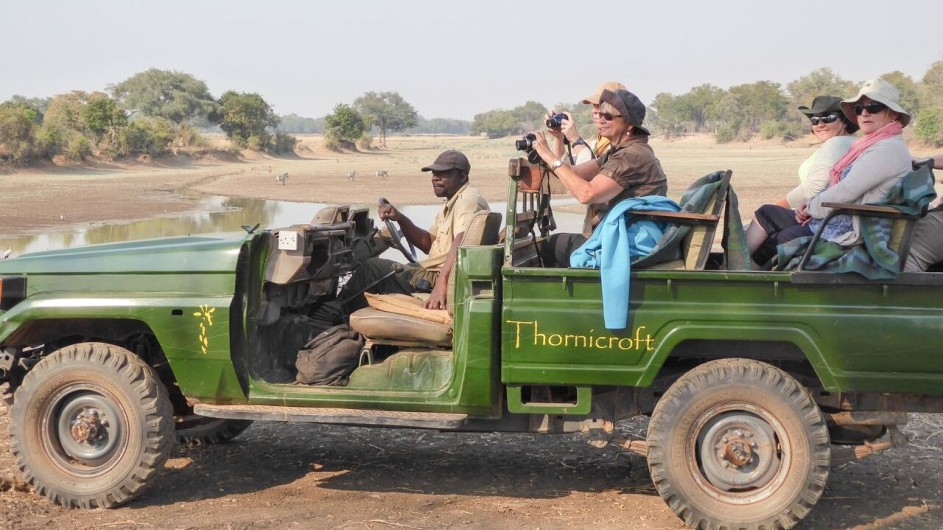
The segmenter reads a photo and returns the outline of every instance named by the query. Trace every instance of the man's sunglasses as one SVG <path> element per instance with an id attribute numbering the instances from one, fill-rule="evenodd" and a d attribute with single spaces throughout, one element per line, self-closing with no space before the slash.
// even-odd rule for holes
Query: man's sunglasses
<path id="1" fill-rule="evenodd" d="M 878 102 L 873 101 L 866 104 L 859 103 L 854 105 L 854 111 L 856 115 L 860 116 L 864 110 L 867 110 L 869 114 L 875 114 L 880 112 L 888 108 L 885 104 Z"/>
<path id="2" fill-rule="evenodd" d="M 810 117 L 810 121 L 813 126 L 817 125 L 821 122 L 827 124 L 833 123 L 839 119 L 839 115 L 836 113 L 832 113 L 825 116 L 814 116 Z"/>
<path id="3" fill-rule="evenodd" d="M 601 112 L 597 115 L 606 121 L 612 121 L 613 119 L 623 117 L 619 114 L 614 114 L 607 112 Z"/>

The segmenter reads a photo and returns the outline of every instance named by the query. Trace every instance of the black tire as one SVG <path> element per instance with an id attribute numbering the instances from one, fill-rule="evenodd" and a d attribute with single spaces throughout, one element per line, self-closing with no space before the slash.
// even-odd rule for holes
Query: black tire
<path id="1" fill-rule="evenodd" d="M 17 465 L 37 491 L 56 503 L 66 507 L 105 508 L 121 505 L 138 496 L 161 470 L 174 444 L 173 410 L 165 388 L 150 367 L 126 349 L 106 343 L 82 343 L 62 348 L 44 358 L 29 372 L 15 394 L 11 414 L 12 449 Z"/>
<path id="2" fill-rule="evenodd" d="M 177 441 L 182 444 L 189 445 L 198 445 L 221 444 L 231 441 L 243 432 L 252 424 L 252 420 L 235 420 L 193 416 L 189 416 L 178 422 L 176 430 Z"/>
<path id="3" fill-rule="evenodd" d="M 791 376 L 769 364 L 743 359 L 727 359 L 706 363 L 688 372 L 672 385 L 655 407 L 648 429 L 648 467 L 658 492 L 674 512 L 689 526 L 696 529 L 736 528 L 751 529 L 788 529 L 805 517 L 821 496 L 827 481 L 830 462 L 829 436 L 824 416 L 806 390 Z"/>

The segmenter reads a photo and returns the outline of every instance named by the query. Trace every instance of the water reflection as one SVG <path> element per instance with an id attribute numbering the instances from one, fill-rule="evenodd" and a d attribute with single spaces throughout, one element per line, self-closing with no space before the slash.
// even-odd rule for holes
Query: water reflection
<path id="1" fill-rule="evenodd" d="M 309 223 L 317 212 L 327 205 L 319 203 L 305 203 L 224 197 L 205 197 L 200 200 L 198 212 L 172 217 L 160 217 L 125 223 L 109 224 L 93 224 L 77 227 L 67 231 L 57 231 L 11 238 L 0 238 L 0 254 L 8 248 L 12 250 L 11 255 L 15 256 L 28 252 L 49 250 L 95 244 L 205 233 L 240 231 L 243 226 L 254 226 L 258 224 L 263 228 L 270 228 Z M 428 228 L 442 205 L 412 205 L 400 207 L 402 211 L 419 226 Z M 582 223 L 582 215 L 554 212 L 559 231 L 578 231 Z M 369 208 L 371 217 L 378 223 L 375 204 L 351 206 L 357 208 Z M 491 203 L 492 210 L 505 213 L 506 203 Z"/>

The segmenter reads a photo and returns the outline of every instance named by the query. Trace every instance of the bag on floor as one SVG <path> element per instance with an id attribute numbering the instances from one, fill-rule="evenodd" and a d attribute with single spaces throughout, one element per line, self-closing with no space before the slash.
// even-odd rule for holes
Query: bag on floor
<path id="1" fill-rule="evenodd" d="M 296 364 L 297 372 L 296 381 L 302 384 L 340 386 L 346 385 L 350 375 L 358 366 L 361 352 L 365 341 L 361 334 L 353 330 L 346 324 L 340 324 L 327 329 L 309 341 L 298 353 Z"/>

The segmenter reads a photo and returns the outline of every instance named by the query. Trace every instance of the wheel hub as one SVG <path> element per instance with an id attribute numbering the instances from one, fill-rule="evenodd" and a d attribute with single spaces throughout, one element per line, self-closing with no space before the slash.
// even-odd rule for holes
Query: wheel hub
<path id="1" fill-rule="evenodd" d="M 715 487 L 724 492 L 739 492 L 754 491 L 767 485 L 780 468 L 781 464 L 779 456 L 777 435 L 769 424 L 757 415 L 744 411 L 722 413 L 705 423 L 696 443 L 699 455 L 699 468 L 704 478 Z"/>
<path id="2" fill-rule="evenodd" d="M 724 437 L 721 443 L 722 447 L 718 455 L 729 464 L 739 468 L 748 464 L 753 461 L 754 456 L 753 451 L 756 446 L 756 442 L 750 442 L 747 438 L 740 435 L 740 431 L 737 431 L 737 435 L 732 439 L 728 437 Z M 753 437 L 748 432 L 748 436 Z"/>
<path id="3" fill-rule="evenodd" d="M 58 454 L 64 463 L 73 466 L 95 467 L 102 465 L 117 454 L 122 436 L 122 431 L 117 410 L 114 404 L 107 396 L 94 392 L 80 391 L 67 394 L 59 401 L 56 422 L 56 437 L 58 441 L 54 452 Z"/>
<path id="4" fill-rule="evenodd" d="M 94 410 L 86 411 L 81 412 L 71 427 L 71 434 L 73 438 L 77 443 L 86 444 L 92 444 L 99 440 L 105 435 L 107 423 L 101 419 L 98 411 Z"/>

